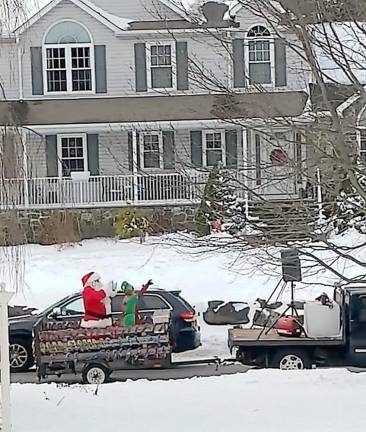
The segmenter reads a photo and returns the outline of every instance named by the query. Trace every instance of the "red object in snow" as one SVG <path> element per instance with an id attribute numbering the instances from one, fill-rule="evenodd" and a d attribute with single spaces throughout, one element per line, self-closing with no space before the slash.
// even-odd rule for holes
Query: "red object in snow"
<path id="1" fill-rule="evenodd" d="M 294 337 L 300 337 L 302 329 L 296 317 L 292 316 L 284 316 L 279 319 L 275 326 L 276 329 L 279 335 L 283 336 Z"/>

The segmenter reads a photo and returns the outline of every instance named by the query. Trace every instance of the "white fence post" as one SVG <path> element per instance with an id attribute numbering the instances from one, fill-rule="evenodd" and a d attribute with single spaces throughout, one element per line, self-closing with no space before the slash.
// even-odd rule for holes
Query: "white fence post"
<path id="1" fill-rule="evenodd" d="M 1 407 L 2 425 L 1 432 L 11 432 L 11 409 L 10 386 L 10 372 L 9 349 L 8 320 L 8 304 L 13 295 L 5 290 L 5 284 L 1 282 L 0 287 L 0 345 L 1 378 Z"/>

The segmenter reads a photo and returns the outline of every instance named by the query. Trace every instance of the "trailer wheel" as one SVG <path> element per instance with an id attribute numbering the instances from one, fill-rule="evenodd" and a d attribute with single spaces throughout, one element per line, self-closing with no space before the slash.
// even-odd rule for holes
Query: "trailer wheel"
<path id="1" fill-rule="evenodd" d="M 287 350 L 281 350 L 274 353 L 270 359 L 270 367 L 283 370 L 298 370 L 309 369 L 311 365 L 310 359 L 308 354 L 305 350 L 292 349 Z"/>
<path id="2" fill-rule="evenodd" d="M 96 385 L 102 384 L 108 381 L 111 371 L 107 368 L 104 366 L 100 364 L 89 364 L 89 365 L 85 367 L 82 373 L 82 379 L 85 384 L 98 384 Z"/>

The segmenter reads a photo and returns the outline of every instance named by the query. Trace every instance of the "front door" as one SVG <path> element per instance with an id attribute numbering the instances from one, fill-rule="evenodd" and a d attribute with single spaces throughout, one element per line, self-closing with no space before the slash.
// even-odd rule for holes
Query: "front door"
<path id="1" fill-rule="evenodd" d="M 360 294 L 351 296 L 350 313 L 350 357 L 352 361 L 352 364 L 364 367 L 366 367 L 366 295 L 358 295 Z"/>
<path id="2" fill-rule="evenodd" d="M 258 193 L 265 196 L 269 199 L 291 199 L 297 197 L 296 188 L 296 182 L 294 166 L 294 150 L 293 133 L 289 131 L 287 132 L 275 133 L 272 137 L 271 133 L 265 134 L 254 133 L 254 150 L 256 169 L 256 181 Z"/>

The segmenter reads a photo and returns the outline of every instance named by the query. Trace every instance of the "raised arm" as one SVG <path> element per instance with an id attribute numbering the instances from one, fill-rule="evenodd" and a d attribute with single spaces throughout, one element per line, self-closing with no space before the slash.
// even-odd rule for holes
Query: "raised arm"
<path id="1" fill-rule="evenodd" d="M 145 284 L 144 284 L 138 294 L 139 298 L 143 297 L 143 296 L 151 285 L 153 285 L 153 284 L 152 280 L 150 280 Z"/>

